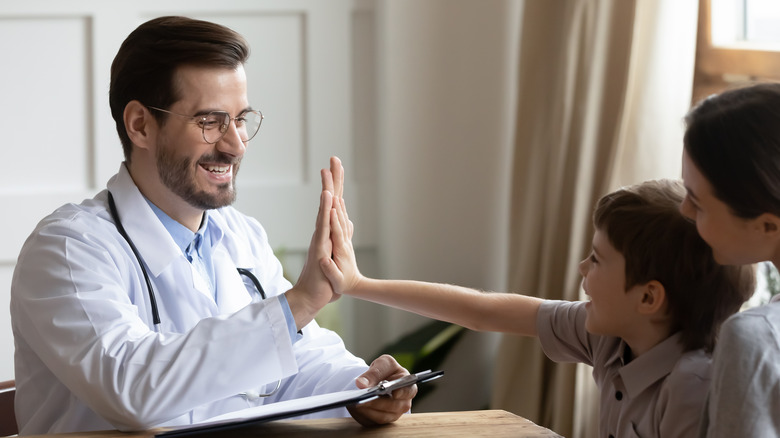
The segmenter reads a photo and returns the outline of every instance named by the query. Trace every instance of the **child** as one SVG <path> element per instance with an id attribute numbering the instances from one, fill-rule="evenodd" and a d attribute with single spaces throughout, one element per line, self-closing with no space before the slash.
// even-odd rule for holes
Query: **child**
<path id="1" fill-rule="evenodd" d="M 622 189 L 601 198 L 595 209 L 592 253 L 580 263 L 583 290 L 591 299 L 586 302 L 554 301 L 507 293 L 484 293 L 459 286 L 411 281 L 379 280 L 364 277 L 359 273 L 351 243 L 352 227 L 341 199 L 331 213 L 334 258 L 321 260 L 321 267 L 337 292 L 395 307 L 481 331 L 496 331 L 528 336 L 538 336 L 548 357 L 559 362 L 582 362 L 593 366 L 593 375 L 601 392 L 600 436 L 687 437 L 695 435 L 709 385 L 711 354 L 719 325 L 753 293 L 755 276 L 752 267 L 722 267 L 715 263 L 710 249 L 697 233 L 695 225 L 681 215 L 679 208 L 685 192 L 680 183 L 661 179 Z"/>

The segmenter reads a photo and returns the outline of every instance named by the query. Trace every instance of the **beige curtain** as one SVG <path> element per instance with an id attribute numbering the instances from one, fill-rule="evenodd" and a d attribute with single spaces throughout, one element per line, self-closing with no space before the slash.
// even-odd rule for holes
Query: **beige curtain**
<path id="1" fill-rule="evenodd" d="M 511 214 L 508 290 L 554 299 L 578 300 L 580 279 L 576 265 L 590 249 L 592 208 L 599 197 L 618 186 L 656 177 L 679 177 L 679 167 L 683 116 L 690 101 L 695 46 L 696 0 L 526 0 L 523 13 L 519 59 L 518 98 Z M 569 437 L 589 437 L 597 425 L 598 403 L 588 367 L 552 363 L 545 357 L 535 339 L 503 337 L 496 364 L 491 407 L 514 412 Z"/>

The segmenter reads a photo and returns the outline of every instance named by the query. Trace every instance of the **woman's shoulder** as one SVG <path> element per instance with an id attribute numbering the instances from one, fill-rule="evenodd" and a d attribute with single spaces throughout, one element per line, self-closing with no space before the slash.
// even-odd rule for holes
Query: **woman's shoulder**
<path id="1" fill-rule="evenodd" d="M 780 302 L 773 302 L 769 304 L 748 309 L 737 313 L 728 318 L 724 323 L 720 331 L 719 341 L 726 340 L 733 336 L 741 338 L 759 338 L 765 336 L 769 336 L 776 337 L 780 332 Z"/>
<path id="2" fill-rule="evenodd" d="M 746 310 L 733 315 L 725 321 L 720 330 L 715 351 L 716 361 L 721 362 L 745 361 L 750 362 L 747 357 L 764 357 L 770 354 L 770 350 L 774 350 L 773 357 L 780 357 L 780 302 L 776 302 Z"/>

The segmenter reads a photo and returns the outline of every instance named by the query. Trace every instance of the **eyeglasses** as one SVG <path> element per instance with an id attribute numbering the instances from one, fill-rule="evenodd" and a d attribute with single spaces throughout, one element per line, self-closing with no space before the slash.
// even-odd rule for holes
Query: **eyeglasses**
<path id="1" fill-rule="evenodd" d="M 201 128 L 202 132 L 203 138 L 207 143 L 212 144 L 216 143 L 223 138 L 229 127 L 231 120 L 233 120 L 238 131 L 239 137 L 243 142 L 248 142 L 257 134 L 264 118 L 261 112 L 256 110 L 252 110 L 244 111 L 232 119 L 227 112 L 221 111 L 213 111 L 204 115 L 190 116 L 173 112 L 153 106 L 146 106 L 150 109 L 186 118 L 190 119 Z"/>

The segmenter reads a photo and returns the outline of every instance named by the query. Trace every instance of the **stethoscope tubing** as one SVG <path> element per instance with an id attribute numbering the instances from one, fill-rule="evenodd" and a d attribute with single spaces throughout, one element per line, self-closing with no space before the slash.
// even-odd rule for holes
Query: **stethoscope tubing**
<path id="1" fill-rule="evenodd" d="M 108 201 L 111 215 L 115 223 L 117 229 L 129 245 L 140 266 L 147 286 L 154 325 L 159 325 L 161 322 L 159 314 L 154 291 L 146 269 L 143 263 L 139 253 L 136 247 L 126 232 L 120 220 L 113 197 L 110 191 L 108 193 Z"/>

